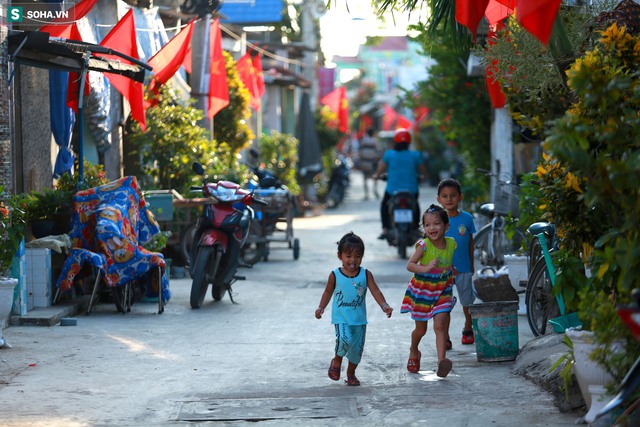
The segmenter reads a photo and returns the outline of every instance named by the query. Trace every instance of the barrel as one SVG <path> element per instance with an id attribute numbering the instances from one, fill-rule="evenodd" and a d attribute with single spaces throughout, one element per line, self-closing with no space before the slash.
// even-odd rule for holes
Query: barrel
<path id="1" fill-rule="evenodd" d="M 477 358 L 478 362 L 494 362 L 515 360 L 519 352 L 518 325 L 517 313 L 518 309 L 518 302 L 507 301 L 509 302 L 492 302 L 470 305 L 470 311 L 475 338 Z"/>

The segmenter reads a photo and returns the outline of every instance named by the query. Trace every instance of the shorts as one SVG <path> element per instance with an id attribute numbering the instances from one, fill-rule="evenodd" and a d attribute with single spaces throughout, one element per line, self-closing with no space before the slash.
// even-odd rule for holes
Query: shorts
<path id="1" fill-rule="evenodd" d="M 463 307 L 467 307 L 474 303 L 476 297 L 476 293 L 472 281 L 473 273 L 469 272 L 467 273 L 458 273 L 454 278 L 454 284 L 455 284 L 460 302 Z"/>
<path id="2" fill-rule="evenodd" d="M 336 344 L 335 354 L 341 357 L 346 357 L 352 364 L 359 364 L 363 353 L 366 333 L 366 325 L 359 325 L 335 324 Z"/>

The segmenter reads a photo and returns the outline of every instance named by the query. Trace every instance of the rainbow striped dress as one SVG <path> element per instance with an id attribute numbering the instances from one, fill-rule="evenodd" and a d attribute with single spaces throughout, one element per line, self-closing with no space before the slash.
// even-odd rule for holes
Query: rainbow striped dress
<path id="1" fill-rule="evenodd" d="M 414 274 L 403 298 L 401 309 L 401 313 L 411 313 L 411 319 L 418 321 L 428 321 L 436 314 L 451 311 L 457 301 L 453 296 L 453 267 L 452 260 L 456 244 L 454 239 L 446 236 L 446 248 L 438 249 L 427 239 L 422 239 L 415 243 L 423 248 L 424 253 L 419 262 L 424 265 L 437 258 L 440 262 L 436 268 L 425 274 Z"/>

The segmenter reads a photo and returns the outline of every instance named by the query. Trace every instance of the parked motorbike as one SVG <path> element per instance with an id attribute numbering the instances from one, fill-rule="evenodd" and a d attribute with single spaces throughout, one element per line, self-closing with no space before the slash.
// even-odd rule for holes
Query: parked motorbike
<path id="1" fill-rule="evenodd" d="M 327 208 L 335 208 L 343 202 L 348 188 L 350 184 L 350 171 L 351 167 L 348 159 L 340 153 L 335 160 L 335 164 L 330 177 L 326 199 Z"/>
<path id="2" fill-rule="evenodd" d="M 209 284 L 213 285 L 210 293 L 215 301 L 220 301 L 228 290 L 232 302 L 231 285 L 237 280 L 244 280 L 245 278 L 236 274 L 240 261 L 240 251 L 249 234 L 254 212 L 250 206 L 252 202 L 265 203 L 259 199 L 254 197 L 252 192 L 241 188 L 238 184 L 228 181 L 206 182 L 204 168 L 199 162 L 193 162 L 192 170 L 203 177 L 203 185 L 192 187 L 192 191 L 201 191 L 205 198 L 204 205 L 196 226 L 191 253 L 190 273 L 193 279 L 190 296 L 191 307 L 195 309 L 202 306 Z"/>
<path id="3" fill-rule="evenodd" d="M 621 418 L 624 417 L 624 424 L 619 425 L 640 425 L 640 398 L 638 398 L 638 391 L 640 391 L 640 356 L 632 366 L 630 370 L 623 379 L 618 389 L 618 394 L 606 405 L 599 412 L 596 417 L 597 419 L 612 411 L 621 407 L 627 407 Z M 617 312 L 619 316 L 630 330 L 636 340 L 640 341 L 640 289 L 635 289 L 632 293 L 633 303 L 628 306 L 622 306 L 618 307 Z"/>

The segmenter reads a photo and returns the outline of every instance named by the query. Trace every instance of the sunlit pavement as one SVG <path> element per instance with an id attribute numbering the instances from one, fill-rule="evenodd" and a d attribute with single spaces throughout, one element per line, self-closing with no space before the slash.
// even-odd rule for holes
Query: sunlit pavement
<path id="1" fill-rule="evenodd" d="M 474 426 L 572 426 L 579 415 L 559 413 L 548 393 L 522 377 L 510 373 L 514 362 L 478 362 L 474 345 L 460 345 L 463 316 L 460 306 L 454 308 L 450 330 L 454 348 L 447 355 L 453 362 L 453 370 L 445 380 L 435 376 L 436 362 L 434 336 L 430 328 L 421 345 L 422 361 L 418 375 L 406 371 L 410 333 L 414 324 L 407 315 L 400 315 L 400 303 L 410 276 L 394 248 L 377 239 L 380 232 L 378 200 L 364 200 L 361 177 L 354 171 L 346 203 L 317 217 L 295 218 L 294 234 L 301 242 L 300 258 L 294 262 L 291 249 L 284 243 L 271 243 L 268 261 L 240 271 L 248 279 L 234 284 L 234 305 L 227 296 L 219 303 L 208 298 L 200 310 L 189 308 L 190 279 L 171 279 L 173 296 L 162 315 L 155 314 L 156 304 L 135 303 L 127 315 L 118 314 L 112 304 L 98 304 L 89 317 L 79 313 L 77 326 L 11 327 L 3 332 L 12 349 L 0 350 L 0 426 L 162 426 L 183 425 L 204 426 L 241 425 L 294 426 L 421 425 Z M 366 247 L 363 265 L 371 270 L 395 313 L 389 320 L 368 295 L 369 326 L 363 359 L 357 371 L 361 387 L 347 387 L 342 380 L 333 383 L 326 375 L 335 345 L 329 310 L 320 321 L 313 316 L 330 271 L 337 266 L 336 241 L 349 230 L 363 237 Z M 533 338 L 524 317 L 519 316 L 520 347 Z M 435 201 L 435 188 L 422 187 L 420 201 L 422 209 Z"/>

